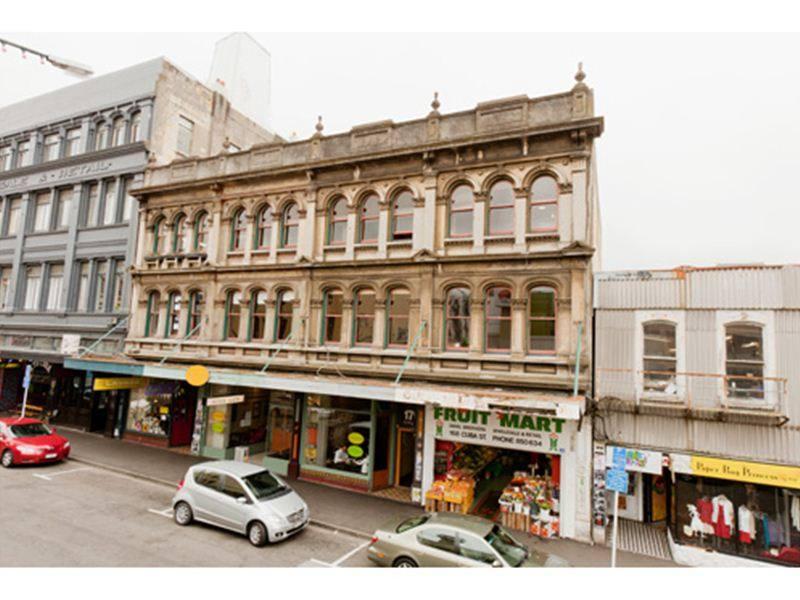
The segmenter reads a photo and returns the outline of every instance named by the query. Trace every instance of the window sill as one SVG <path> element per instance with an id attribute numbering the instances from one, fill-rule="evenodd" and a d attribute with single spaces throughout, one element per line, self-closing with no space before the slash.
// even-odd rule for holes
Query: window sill
<path id="1" fill-rule="evenodd" d="M 280 248 L 276 251 L 278 255 L 283 255 L 296 254 L 297 252 L 297 248 L 295 247 L 288 247 L 284 248 Z"/>
<path id="2" fill-rule="evenodd" d="M 397 248 L 407 247 L 410 248 L 413 244 L 413 240 L 409 239 L 410 240 L 396 240 L 388 241 L 387 244 L 388 247 Z"/>
<path id="3" fill-rule="evenodd" d="M 642 393 L 639 397 L 639 401 L 660 403 L 674 405 L 682 405 L 687 403 L 683 396 L 675 394 L 657 393 L 650 392 L 648 393 Z"/>
<path id="4" fill-rule="evenodd" d="M 525 235 L 527 240 L 559 240 L 560 238 L 557 229 L 552 231 L 533 232 L 529 232 Z"/>
<path id="5" fill-rule="evenodd" d="M 378 243 L 376 242 L 371 242 L 367 243 L 358 243 L 353 246 L 357 250 L 373 250 L 378 248 Z"/>
<path id="6" fill-rule="evenodd" d="M 324 252 L 329 253 L 327 252 L 336 253 L 344 253 L 346 250 L 346 244 L 337 244 L 335 245 L 327 245 L 323 246 Z"/>
<path id="7" fill-rule="evenodd" d="M 463 237 L 447 238 L 443 241 L 447 245 L 473 245 L 474 242 L 472 236 L 468 237 Z"/>
<path id="8" fill-rule="evenodd" d="M 253 249 L 252 251 L 252 255 L 255 256 L 268 256 L 272 254 L 271 249 L 267 249 L 261 248 L 259 249 Z"/>
<path id="9" fill-rule="evenodd" d="M 126 226 L 130 223 L 128 222 L 116 222 L 107 224 L 87 225 L 82 225 L 78 227 L 78 231 L 86 231 L 106 229 L 117 227 Z"/>
<path id="10" fill-rule="evenodd" d="M 516 240 L 513 234 L 505 234 L 503 235 L 488 235 L 484 237 L 484 244 L 501 243 L 512 243 Z"/>
<path id="11" fill-rule="evenodd" d="M 778 408 L 776 404 L 765 400 L 757 399 L 748 400 L 744 399 L 737 399 L 723 398 L 722 404 L 723 408 L 737 409 L 741 410 L 768 411 L 773 411 Z"/>

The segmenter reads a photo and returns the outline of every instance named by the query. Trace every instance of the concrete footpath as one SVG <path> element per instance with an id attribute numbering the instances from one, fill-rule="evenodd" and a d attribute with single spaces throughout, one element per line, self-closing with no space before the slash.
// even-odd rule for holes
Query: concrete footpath
<path id="1" fill-rule="evenodd" d="M 71 459 L 164 485 L 176 487 L 190 465 L 208 461 L 208 459 L 107 438 L 97 435 L 59 427 L 59 432 L 70 440 L 72 446 Z M 308 503 L 312 516 L 312 521 L 321 526 L 369 538 L 373 531 L 386 521 L 398 516 L 420 514 L 424 511 L 414 506 L 355 492 L 302 481 L 291 481 L 292 485 Z M 533 549 L 559 555 L 577 567 L 606 567 L 610 565 L 610 550 L 603 546 L 593 546 L 568 540 L 544 540 L 515 531 L 515 536 Z M 624 567 L 677 567 L 675 563 L 620 551 L 617 565 Z"/>

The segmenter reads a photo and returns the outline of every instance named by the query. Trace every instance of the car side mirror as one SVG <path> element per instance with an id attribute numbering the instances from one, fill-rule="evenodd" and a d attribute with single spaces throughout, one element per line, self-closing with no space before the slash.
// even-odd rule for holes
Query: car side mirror
<path id="1" fill-rule="evenodd" d="M 503 566 L 501 562 L 499 560 L 495 559 L 492 563 L 492 567 L 497 568 L 499 568 Z"/>
<path id="2" fill-rule="evenodd" d="M 236 502 L 241 505 L 245 505 L 249 503 L 248 499 L 244 496 L 240 496 L 236 498 Z"/>

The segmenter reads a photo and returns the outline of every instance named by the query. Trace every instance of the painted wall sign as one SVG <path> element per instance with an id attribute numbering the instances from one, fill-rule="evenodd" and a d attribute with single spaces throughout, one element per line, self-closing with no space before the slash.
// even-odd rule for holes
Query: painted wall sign
<path id="1" fill-rule="evenodd" d="M 207 406 L 217 406 L 235 404 L 244 402 L 246 396 L 242 395 L 230 395 L 232 396 L 210 397 L 207 400 Z"/>
<path id="2" fill-rule="evenodd" d="M 495 410 L 489 411 L 434 407 L 435 437 L 439 439 L 537 452 L 558 454 L 566 452 L 569 448 L 569 435 L 565 429 L 566 419 L 529 413 L 514 412 Z"/>
<path id="3" fill-rule="evenodd" d="M 754 463 L 714 458 L 699 456 L 690 456 L 689 469 L 693 475 L 780 487 L 800 489 L 800 468 L 759 463 Z"/>
<path id="4" fill-rule="evenodd" d="M 135 389 L 143 387 L 148 384 L 148 379 L 139 377 L 113 377 L 109 378 L 95 378 L 93 385 L 93 389 L 96 391 L 107 391 L 114 390 Z"/>
<path id="5" fill-rule="evenodd" d="M 115 165 L 112 160 L 100 160 L 89 163 L 60 168 L 42 172 L 0 180 L 0 191 L 4 192 L 32 186 L 38 186 L 61 183 L 66 180 L 74 179 L 107 172 Z"/>
<path id="6" fill-rule="evenodd" d="M 610 467 L 621 469 L 634 472 L 642 472 L 661 475 L 663 466 L 663 454 L 659 452 L 612 446 L 606 446 L 606 464 Z"/>

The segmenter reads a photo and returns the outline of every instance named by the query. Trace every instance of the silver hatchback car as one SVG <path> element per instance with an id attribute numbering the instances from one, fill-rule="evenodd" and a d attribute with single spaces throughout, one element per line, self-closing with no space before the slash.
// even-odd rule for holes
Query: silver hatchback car
<path id="1" fill-rule="evenodd" d="M 281 479 L 262 467 L 241 462 L 229 461 L 215 461 L 195 465 L 188 470 L 172 500 L 175 522 L 183 526 L 188 525 L 194 520 L 228 529 L 246 535 L 253 545 L 260 546 L 285 539 L 305 528 L 309 521 L 309 508 L 299 495 Z"/>

